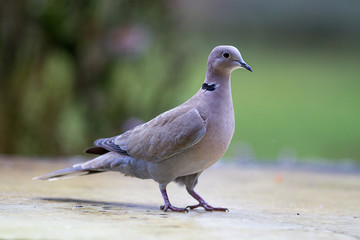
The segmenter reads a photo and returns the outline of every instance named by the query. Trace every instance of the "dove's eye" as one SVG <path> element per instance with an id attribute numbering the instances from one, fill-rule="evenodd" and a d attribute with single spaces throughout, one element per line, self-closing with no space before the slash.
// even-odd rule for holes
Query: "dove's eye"
<path id="1" fill-rule="evenodd" d="M 228 58 L 230 57 L 230 54 L 226 52 L 224 52 L 222 56 L 227 59 Z"/>

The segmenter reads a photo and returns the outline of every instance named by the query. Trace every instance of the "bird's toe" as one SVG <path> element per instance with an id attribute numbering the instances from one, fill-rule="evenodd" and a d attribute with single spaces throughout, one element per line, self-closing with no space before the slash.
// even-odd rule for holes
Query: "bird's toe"
<path id="1" fill-rule="evenodd" d="M 188 206 L 186 207 L 192 210 L 196 208 L 200 207 L 204 208 L 207 211 L 216 211 L 229 212 L 228 208 L 214 207 L 210 205 L 206 204 L 203 204 L 199 203 L 199 204 Z"/>
<path id="2" fill-rule="evenodd" d="M 160 208 L 162 210 L 165 212 L 168 212 L 166 211 L 170 210 L 174 212 L 188 212 L 190 211 L 186 208 L 181 208 L 175 207 L 170 204 L 166 204 L 168 205 L 161 205 Z"/>

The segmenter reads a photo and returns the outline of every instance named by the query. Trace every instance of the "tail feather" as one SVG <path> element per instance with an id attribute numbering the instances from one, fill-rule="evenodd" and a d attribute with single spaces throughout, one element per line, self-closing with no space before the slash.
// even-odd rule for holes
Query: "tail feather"
<path id="1" fill-rule="evenodd" d="M 36 177 L 33 178 L 33 180 L 43 180 L 54 181 L 60 179 L 72 178 L 74 177 L 87 175 L 92 174 L 104 172 L 100 170 L 89 169 L 85 169 L 80 166 L 82 165 L 78 165 L 78 164 L 71 167 L 66 168 L 50 173 Z"/>
<path id="2" fill-rule="evenodd" d="M 146 162 L 132 157 L 113 152 L 108 152 L 93 159 L 85 162 L 79 163 L 67 168 L 62 169 L 57 171 L 33 178 L 33 180 L 47 180 L 52 181 L 60 179 L 70 178 L 80 176 L 98 173 L 109 171 L 118 171 L 124 174 L 124 175 L 137 177 L 142 179 L 146 179 L 151 178 L 148 171 Z"/>
<path id="3" fill-rule="evenodd" d="M 101 147 L 92 147 L 87 149 L 83 152 L 91 154 L 96 154 L 101 155 L 106 153 L 109 152 L 109 151 Z"/>
<path id="4" fill-rule="evenodd" d="M 70 167 L 62 169 L 57 171 L 33 178 L 33 180 L 47 180 L 52 181 L 60 179 L 72 178 L 74 177 L 92 174 L 115 170 L 116 166 L 118 166 L 124 163 L 122 156 L 116 153 L 108 152 L 93 159 L 85 162 L 78 163 Z"/>

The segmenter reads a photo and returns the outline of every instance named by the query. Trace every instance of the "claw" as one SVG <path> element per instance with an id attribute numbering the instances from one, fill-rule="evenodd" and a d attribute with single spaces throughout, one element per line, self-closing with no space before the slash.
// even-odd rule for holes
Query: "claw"
<path id="1" fill-rule="evenodd" d="M 165 205 L 160 206 L 160 209 L 164 211 L 165 212 L 169 210 L 173 211 L 174 212 L 188 212 L 190 211 L 186 208 L 179 208 L 175 207 L 172 205 L 171 204 L 168 198 L 168 196 L 165 188 L 161 189 L 160 188 L 163 197 L 164 199 Z"/>
<path id="2" fill-rule="evenodd" d="M 188 206 L 186 207 L 192 210 L 199 207 L 203 207 L 206 211 L 216 211 L 229 212 L 229 210 L 227 208 L 213 207 L 207 204 L 198 203 L 200 204 Z"/>
<path id="3" fill-rule="evenodd" d="M 189 206 L 186 208 L 190 208 L 192 210 L 199 207 L 203 207 L 206 211 L 216 211 L 229 212 L 229 210 L 227 208 L 213 207 L 211 205 L 207 204 L 207 202 L 202 198 L 192 189 L 188 189 L 188 193 L 193 197 L 200 203 L 196 205 Z"/>
<path id="4" fill-rule="evenodd" d="M 170 204 L 165 204 L 167 205 L 161 205 L 160 208 L 162 210 L 165 212 L 167 212 L 167 210 L 170 210 L 174 212 L 188 212 L 190 211 L 186 208 L 179 208 L 175 207 Z"/>

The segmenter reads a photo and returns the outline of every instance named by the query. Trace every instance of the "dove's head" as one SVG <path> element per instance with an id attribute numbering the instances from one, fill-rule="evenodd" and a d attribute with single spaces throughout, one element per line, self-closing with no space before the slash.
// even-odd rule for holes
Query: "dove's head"
<path id="1" fill-rule="evenodd" d="M 230 75 L 233 70 L 240 68 L 246 69 L 252 72 L 252 68 L 244 62 L 240 53 L 238 49 L 232 46 L 221 45 L 223 46 L 218 46 L 213 49 L 208 58 L 208 67 L 207 65 L 208 70 L 222 75 Z"/>

